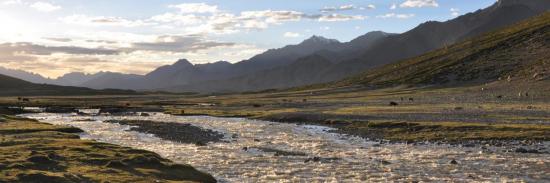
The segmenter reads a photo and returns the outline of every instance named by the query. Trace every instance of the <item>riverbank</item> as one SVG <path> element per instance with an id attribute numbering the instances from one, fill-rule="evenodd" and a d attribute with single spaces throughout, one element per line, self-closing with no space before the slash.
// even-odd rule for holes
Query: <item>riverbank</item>
<path id="1" fill-rule="evenodd" d="M 9 116 L 0 116 L 0 153 L 0 182 L 125 182 L 171 182 L 175 181 L 192 182 L 217 182 L 211 175 L 199 171 L 190 166 L 176 164 L 152 152 L 92 141 L 80 139 L 78 135 L 82 130 L 72 127 L 52 125 L 39 122 L 35 120 L 26 119 Z"/>
<path id="2" fill-rule="evenodd" d="M 242 94 L 181 96 L 177 95 L 121 96 L 29 97 L 31 102 L 21 103 L 14 97 L 0 98 L 0 106 L 10 106 L 45 107 L 47 112 L 59 113 L 76 112 L 76 108 L 95 108 L 108 114 L 133 113 L 145 111 L 164 112 L 171 114 L 188 116 L 203 115 L 222 117 L 238 117 L 288 123 L 321 125 L 337 128 L 337 132 L 359 136 L 373 140 L 387 140 L 395 142 L 425 142 L 460 143 L 495 144 L 510 141 L 520 141 L 529 144 L 550 140 L 550 88 L 544 83 L 528 83 L 524 85 L 512 85 L 499 83 L 480 86 L 473 86 L 449 88 L 420 88 L 400 87 L 381 89 L 373 89 L 358 87 L 294 91 L 280 91 Z M 528 93 L 524 88 L 529 88 Z"/>
<path id="3" fill-rule="evenodd" d="M 250 94 L 241 94 L 190 98 L 179 101 L 188 105 L 174 105 L 167 107 L 167 113 L 178 115 L 205 115 L 221 117 L 242 117 L 253 119 L 290 123 L 320 125 L 336 128 L 336 132 L 359 136 L 373 140 L 387 140 L 393 142 L 403 142 L 414 143 L 427 141 L 431 142 L 457 144 L 505 144 L 509 142 L 531 144 L 550 140 L 550 97 L 546 86 L 531 86 L 530 93 L 527 97 L 521 88 L 511 88 L 506 85 L 496 85 L 494 86 L 478 86 L 454 88 L 396 88 L 372 90 L 349 88 L 326 90 L 296 91 Z"/>

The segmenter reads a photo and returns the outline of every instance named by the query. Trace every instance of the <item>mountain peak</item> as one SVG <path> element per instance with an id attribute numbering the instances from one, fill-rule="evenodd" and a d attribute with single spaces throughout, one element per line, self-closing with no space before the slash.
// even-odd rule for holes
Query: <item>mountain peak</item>
<path id="1" fill-rule="evenodd" d="M 330 39 L 320 36 L 314 35 L 309 38 L 303 41 L 301 44 L 306 44 L 310 43 L 317 44 L 326 44 L 337 43 L 341 43 L 338 40 L 334 39 Z"/>
<path id="2" fill-rule="evenodd" d="M 193 64 L 186 59 L 179 59 L 178 61 L 173 64 L 173 66 L 182 67 L 194 66 L 193 65 Z"/>

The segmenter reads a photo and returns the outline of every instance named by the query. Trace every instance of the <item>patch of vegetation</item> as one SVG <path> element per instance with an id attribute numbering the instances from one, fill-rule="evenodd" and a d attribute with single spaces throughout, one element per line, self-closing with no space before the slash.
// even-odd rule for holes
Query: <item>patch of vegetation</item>
<path id="1" fill-rule="evenodd" d="M 369 137 L 368 133 L 374 133 L 379 138 L 395 141 L 435 141 L 456 142 L 474 140 L 524 140 L 545 141 L 550 140 L 550 126 L 546 125 L 524 124 L 497 124 L 475 123 L 453 122 L 399 122 L 377 121 L 375 122 L 357 123 L 341 128 L 343 132 L 365 136 Z"/>
<path id="2" fill-rule="evenodd" d="M 75 128 L 45 124 L 32 120 L 17 118 L 9 116 L 3 116 L 4 121 L 0 123 L 0 161 L 0 182 L 123 182 L 172 182 L 176 181 L 191 182 L 216 182 L 213 177 L 205 173 L 198 171 L 191 166 L 175 164 L 152 152 L 128 148 L 115 145 L 86 140 L 81 140 L 75 133 L 82 132 Z"/>

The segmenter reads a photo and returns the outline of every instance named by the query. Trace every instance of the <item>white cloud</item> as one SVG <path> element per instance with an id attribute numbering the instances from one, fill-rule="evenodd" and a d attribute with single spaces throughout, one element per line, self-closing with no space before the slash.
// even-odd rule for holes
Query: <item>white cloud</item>
<path id="1" fill-rule="evenodd" d="M 460 14 L 460 10 L 456 8 L 451 8 L 450 11 L 452 16 L 455 17 L 459 16 Z"/>
<path id="2" fill-rule="evenodd" d="M 386 14 L 377 16 L 377 18 L 391 18 L 406 19 L 411 18 L 415 16 L 415 14 L 400 14 L 392 13 L 388 13 Z"/>
<path id="3" fill-rule="evenodd" d="M 319 28 L 322 30 L 330 30 L 331 28 L 332 27 L 324 26 Z"/>
<path id="4" fill-rule="evenodd" d="M 405 8 L 413 8 L 430 7 L 437 7 L 440 5 L 435 1 L 437 0 L 407 0 L 401 4 L 400 3 L 400 7 Z"/>
<path id="5" fill-rule="evenodd" d="M 31 3 L 30 7 L 42 12 L 50 12 L 55 11 L 61 9 L 61 6 L 58 6 L 50 3 L 44 2 L 36 2 L 32 4 Z"/>
<path id="6" fill-rule="evenodd" d="M 121 17 L 117 17 L 95 16 L 91 16 L 83 15 L 75 14 L 77 15 L 73 15 L 61 18 L 62 21 L 66 23 L 73 24 L 88 26 L 117 26 L 132 27 L 148 25 L 152 25 L 155 23 L 148 22 L 141 20 L 131 20 L 125 19 Z"/>
<path id="7" fill-rule="evenodd" d="M 181 13 L 214 13 L 218 12 L 218 7 L 214 5 L 210 5 L 203 3 L 182 3 L 184 4 L 171 5 L 168 7 L 179 9 Z"/>
<path id="8" fill-rule="evenodd" d="M 22 4 L 24 3 L 20 0 L 8 0 L 4 1 L 0 4 L 7 5 L 11 5 Z"/>
<path id="9" fill-rule="evenodd" d="M 323 12 L 341 11 L 351 10 L 355 9 L 355 6 L 350 4 L 351 5 L 344 5 L 337 7 L 325 7 L 322 9 L 320 10 Z"/>
<path id="10" fill-rule="evenodd" d="M 191 52 L 195 52 L 201 50 L 205 50 L 216 47 L 227 47 L 234 46 L 236 43 L 224 42 L 219 42 L 210 40 L 206 40 L 201 36 L 188 36 L 166 35 L 158 36 L 155 41 L 149 42 L 136 42 L 131 44 L 131 48 L 125 49 L 127 51 L 149 51 L 181 53 Z"/>
<path id="11" fill-rule="evenodd" d="M 301 35 L 299 33 L 291 32 L 285 32 L 283 36 L 285 37 L 292 38 L 300 37 Z"/>
<path id="12" fill-rule="evenodd" d="M 367 18 L 366 16 L 357 15 L 355 16 L 347 15 L 335 14 L 331 14 L 329 15 L 323 15 L 318 18 L 318 21 L 323 22 L 330 22 L 341 21 L 358 20 L 363 20 Z"/>
<path id="13" fill-rule="evenodd" d="M 375 9 L 376 7 L 375 5 L 371 4 L 367 5 L 367 7 L 358 7 L 354 5 L 350 4 L 351 5 L 344 5 L 337 7 L 325 7 L 322 9 L 320 11 L 325 13 L 339 11 L 344 11 L 360 9 L 359 10 L 371 9 Z"/>
<path id="14" fill-rule="evenodd" d="M 169 13 L 166 13 L 162 14 L 153 16 L 150 20 L 158 22 L 168 23 L 171 22 L 175 23 L 179 25 L 192 25 L 202 23 L 206 18 L 192 14 L 181 14 Z"/>
<path id="15" fill-rule="evenodd" d="M 397 8 L 397 4 L 393 3 L 390 8 L 390 10 L 395 10 Z"/>

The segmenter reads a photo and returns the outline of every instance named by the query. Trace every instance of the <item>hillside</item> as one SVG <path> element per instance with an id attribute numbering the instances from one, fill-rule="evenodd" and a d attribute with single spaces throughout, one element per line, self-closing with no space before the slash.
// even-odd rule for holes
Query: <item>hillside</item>
<path id="1" fill-rule="evenodd" d="M 0 75 L 0 96 L 44 96 L 53 95 L 57 96 L 70 95 L 100 95 L 133 94 L 137 94 L 134 91 L 110 89 L 106 90 L 95 90 L 87 88 L 77 87 L 58 86 L 54 85 L 42 84 L 36 84 L 4 75 Z"/>
<path id="2" fill-rule="evenodd" d="M 380 68 L 372 69 L 358 76 L 330 84 L 332 86 L 366 85 L 372 87 L 383 87 L 401 85 L 466 85 L 490 83 L 494 81 L 511 82 L 518 81 L 518 82 L 547 81 L 550 77 L 550 31 L 550 12 L 501 30 L 489 33 L 483 36 L 474 38 L 424 54 L 420 56 L 384 66 Z"/>

